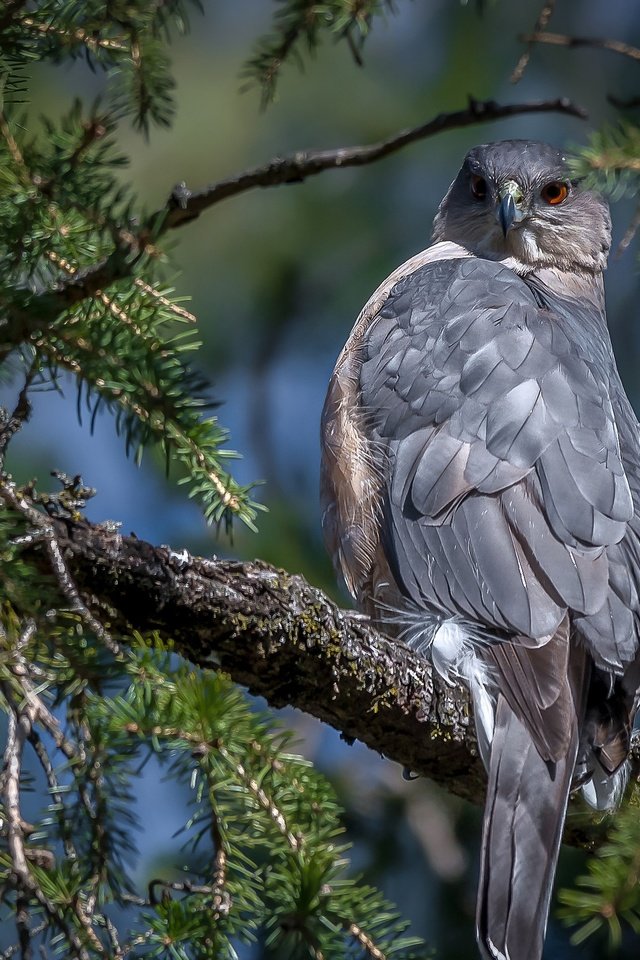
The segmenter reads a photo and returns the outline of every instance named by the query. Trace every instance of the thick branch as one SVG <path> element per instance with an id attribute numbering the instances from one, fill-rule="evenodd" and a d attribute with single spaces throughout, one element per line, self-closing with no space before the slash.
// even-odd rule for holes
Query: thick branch
<path id="1" fill-rule="evenodd" d="M 201 666 L 219 667 L 275 707 L 293 705 L 336 727 L 347 740 L 357 739 L 397 762 L 446 786 L 452 792 L 477 801 L 482 799 L 484 774 L 478 758 L 467 699 L 462 689 L 436 688 L 427 662 L 402 645 L 386 640 L 355 614 L 343 611 L 299 576 L 294 576 L 263 563 L 200 559 L 118 534 L 111 529 L 81 522 L 55 521 L 56 536 L 68 567 L 85 599 L 119 630 L 127 625 L 143 632 L 155 630 L 174 641 L 177 651 Z"/>
<path id="2" fill-rule="evenodd" d="M 287 157 L 274 159 L 265 165 L 246 171 L 193 192 L 181 185 L 174 190 L 165 209 L 157 212 L 151 221 L 162 221 L 162 230 L 172 229 L 196 218 L 206 209 L 227 198 L 257 187 L 268 187 L 301 182 L 326 170 L 369 164 L 400 150 L 407 145 L 445 131 L 522 114 L 545 112 L 559 112 L 585 119 L 586 112 L 567 98 L 532 101 L 516 104 L 501 105 L 493 101 L 477 101 L 470 97 L 467 108 L 454 112 L 441 114 L 421 125 L 403 130 L 388 139 L 364 146 L 343 147 L 333 150 L 299 151 Z"/>
<path id="3" fill-rule="evenodd" d="M 219 668 L 274 707 L 294 706 L 335 727 L 347 741 L 357 739 L 405 767 L 426 776 L 463 798 L 482 803 L 485 784 L 466 692 L 435 681 L 428 663 L 402 644 L 383 637 L 355 613 L 339 609 L 329 598 L 302 578 L 258 561 L 207 560 L 121 535 L 111 527 L 58 519 L 52 521 L 60 552 L 84 599 L 115 630 L 155 631 L 173 641 L 176 651 L 203 667 Z M 605 837 L 607 824 L 572 815 L 565 831 L 565 842 L 594 849 Z M 31 545 L 44 571 L 51 568 L 43 546 Z M 632 750 L 635 777 L 640 766 L 640 742 Z"/>

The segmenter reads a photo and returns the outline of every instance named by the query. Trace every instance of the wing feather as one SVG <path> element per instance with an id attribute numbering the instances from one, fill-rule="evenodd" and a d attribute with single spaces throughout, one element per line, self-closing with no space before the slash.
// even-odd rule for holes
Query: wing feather
<path id="1" fill-rule="evenodd" d="M 583 309 L 575 319 L 569 306 L 540 307 L 541 294 L 499 263 L 471 258 L 426 265 L 404 280 L 391 293 L 365 341 L 359 385 L 361 402 L 374 439 L 388 446 L 388 506 L 384 539 L 402 590 L 417 603 L 429 596 L 451 614 L 473 618 L 488 627 L 542 642 L 557 629 L 566 612 L 584 619 L 586 632 L 607 647 L 602 660 L 620 665 L 634 647 L 625 610 L 637 609 L 638 591 L 614 589 L 610 582 L 608 554 L 624 537 L 634 509 L 623 464 L 607 374 L 601 355 L 587 356 L 577 348 L 574 322 L 586 323 Z M 604 318 L 588 316 L 588 323 L 604 322 Z"/>

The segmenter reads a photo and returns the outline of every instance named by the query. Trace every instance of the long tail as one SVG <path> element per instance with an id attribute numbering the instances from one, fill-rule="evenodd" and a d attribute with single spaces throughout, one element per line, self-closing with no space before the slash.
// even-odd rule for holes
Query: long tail
<path id="1" fill-rule="evenodd" d="M 541 960 L 551 894 L 578 745 L 577 721 L 566 755 L 554 763 L 542 759 L 529 733 L 502 695 L 498 695 L 484 820 L 477 918 L 477 936 L 482 955 L 489 960 Z"/>

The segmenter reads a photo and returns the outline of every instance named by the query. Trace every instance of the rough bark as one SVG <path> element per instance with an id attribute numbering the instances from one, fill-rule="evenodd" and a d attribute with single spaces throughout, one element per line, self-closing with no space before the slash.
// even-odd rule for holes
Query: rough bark
<path id="1" fill-rule="evenodd" d="M 163 639 L 171 639 L 177 652 L 201 667 L 220 669 L 274 707 L 294 706 L 334 726 L 347 741 L 358 740 L 393 761 L 444 786 L 451 793 L 480 804 L 484 799 L 486 777 L 477 752 L 477 744 L 466 691 L 459 687 L 451 688 L 435 679 L 427 662 L 401 643 L 385 638 L 355 612 L 343 610 L 303 578 L 265 563 L 201 558 L 119 534 L 111 525 L 94 525 L 84 521 L 54 520 L 56 538 L 83 599 L 115 633 L 156 631 Z M 574 808 L 565 829 L 564 842 L 593 849 L 599 845 L 606 834 L 607 820 L 595 820 Z M 640 744 L 632 749 L 633 776 L 640 767 Z M 43 552 L 40 557 L 43 570 L 50 566 Z"/>
<path id="2" fill-rule="evenodd" d="M 476 752 L 476 743 L 465 691 L 435 683 L 428 664 L 405 646 L 382 637 L 357 614 L 339 609 L 327 596 L 300 577 L 257 561 L 205 560 L 120 534 L 109 527 L 59 519 L 55 524 L 59 543 L 80 592 L 103 621 L 118 630 L 157 631 L 164 638 L 172 638 L 177 651 L 200 666 L 221 668 L 253 694 L 262 696 L 274 707 L 292 705 L 332 725 L 348 740 L 357 739 L 414 772 L 426 775 L 457 795 L 481 802 L 484 792 L 484 773 Z"/>

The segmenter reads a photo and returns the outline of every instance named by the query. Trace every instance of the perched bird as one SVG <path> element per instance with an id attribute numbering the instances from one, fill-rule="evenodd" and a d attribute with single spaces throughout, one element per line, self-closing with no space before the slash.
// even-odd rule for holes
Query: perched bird
<path id="1" fill-rule="evenodd" d="M 322 490 L 324 531 L 335 562 L 359 608 L 432 660 L 435 670 L 449 683 L 463 681 L 471 691 L 479 749 L 488 771 L 477 915 L 477 937 L 482 956 L 494 960 L 540 960 L 569 792 L 578 786 L 597 809 L 615 806 L 622 792 L 640 678 L 640 452 L 638 423 L 619 379 L 606 324 L 603 279 L 610 242 L 610 217 L 606 201 L 571 178 L 563 155 L 552 146 L 532 141 L 502 141 L 471 149 L 435 216 L 432 245 L 392 273 L 365 305 L 339 358 L 330 383 L 322 420 Z"/>

